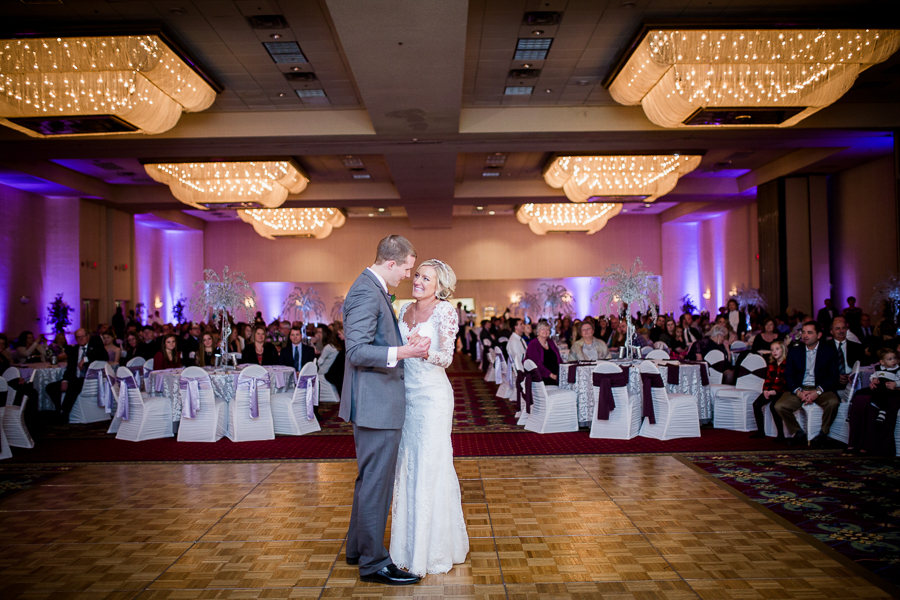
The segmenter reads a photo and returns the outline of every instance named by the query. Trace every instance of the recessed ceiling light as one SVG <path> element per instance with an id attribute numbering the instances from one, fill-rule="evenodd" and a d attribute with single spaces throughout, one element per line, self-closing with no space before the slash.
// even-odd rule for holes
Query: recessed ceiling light
<path id="1" fill-rule="evenodd" d="M 500 175 L 501 174 L 497 171 L 485 171 L 482 173 L 483 177 L 499 177 Z"/>
<path id="2" fill-rule="evenodd" d="M 272 39 L 279 39 L 283 36 L 282 35 L 277 33 L 274 33 L 270 35 L 271 40 Z"/>
<path id="3" fill-rule="evenodd" d="M 374 213 L 368 213 L 369 218 L 370 217 L 374 217 L 375 216 Z"/>
<path id="4" fill-rule="evenodd" d="M 482 206 L 478 206 L 477 205 L 476 210 L 481 211 L 485 208 Z"/>
<path id="5" fill-rule="evenodd" d="M 352 179 L 369 179 L 371 178 L 370 174 L 366 173 L 356 173 L 352 174 Z"/>
<path id="6" fill-rule="evenodd" d="M 504 94 L 507 95 L 531 95 L 534 89 L 533 86 L 506 86 Z"/>
<path id="7" fill-rule="evenodd" d="M 297 89 L 295 91 L 298 97 L 305 98 L 326 97 L 324 90 L 318 89 Z"/>
<path id="8" fill-rule="evenodd" d="M 385 212 L 386 209 L 384 208 L 378 208 L 378 212 L 382 213 Z"/>
<path id="9" fill-rule="evenodd" d="M 624 214 L 624 212 L 628 212 L 628 209 L 624 209 L 624 207 L 622 211 Z"/>
<path id="10" fill-rule="evenodd" d="M 489 211 L 488 214 L 491 215 L 495 215 L 495 211 Z"/>
<path id="11" fill-rule="evenodd" d="M 587 80 L 578 80 L 577 79 L 576 84 L 580 86 L 585 86 L 589 84 L 589 81 Z"/>
<path id="12" fill-rule="evenodd" d="M 301 68 L 299 67 L 295 66 L 291 68 L 291 70 L 297 72 L 301 71 Z"/>
<path id="13" fill-rule="evenodd" d="M 544 30 L 537 29 L 532 31 L 532 34 L 537 35 L 542 35 L 544 32 Z"/>
<path id="14" fill-rule="evenodd" d="M 532 65 L 529 63 L 523 63 L 522 67 L 528 69 L 526 68 L 531 68 Z"/>
<path id="15" fill-rule="evenodd" d="M 649 208 L 653 205 L 650 203 L 644 203 L 644 207 L 647 208 Z"/>
<path id="16" fill-rule="evenodd" d="M 545 93 L 551 93 L 552 91 L 553 90 L 549 88 L 544 90 Z"/>
<path id="17" fill-rule="evenodd" d="M 280 93 L 279 92 L 278 97 L 285 97 L 285 94 L 284 93 Z"/>

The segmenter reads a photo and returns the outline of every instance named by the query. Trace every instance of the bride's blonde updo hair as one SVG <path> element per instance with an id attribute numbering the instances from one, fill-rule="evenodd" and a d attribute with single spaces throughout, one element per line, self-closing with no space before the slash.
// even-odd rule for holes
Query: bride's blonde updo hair
<path id="1" fill-rule="evenodd" d="M 457 278 L 451 267 L 445 263 L 437 259 L 430 259 L 423 262 L 419 265 L 420 269 L 427 266 L 434 269 L 437 276 L 435 297 L 439 300 L 446 300 L 452 296 L 457 282 Z"/>

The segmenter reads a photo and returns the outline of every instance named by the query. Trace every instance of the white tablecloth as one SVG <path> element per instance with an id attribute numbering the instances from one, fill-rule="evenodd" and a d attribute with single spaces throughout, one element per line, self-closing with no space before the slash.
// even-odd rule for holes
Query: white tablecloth
<path id="1" fill-rule="evenodd" d="M 170 369 L 150 372 L 145 390 L 153 395 L 166 397 L 172 402 L 173 412 L 173 421 L 180 422 L 182 410 L 182 400 L 180 392 L 180 376 L 183 369 Z M 229 403 L 234 399 L 237 381 L 242 367 L 238 369 L 216 369 L 208 368 L 215 397 L 220 398 Z M 271 394 L 280 393 L 292 390 L 295 384 L 293 368 L 285 366 L 266 366 L 265 368 L 269 374 Z"/>
<path id="2" fill-rule="evenodd" d="M 595 413 L 594 398 L 592 391 L 592 376 L 594 365 L 573 365 L 561 364 L 559 379 L 561 389 L 571 389 L 576 392 L 579 423 L 583 426 L 589 426 Z M 697 399 L 700 419 L 704 423 L 712 420 L 712 405 L 710 387 L 702 385 L 700 365 L 679 365 L 679 385 L 671 385 L 667 383 L 668 368 L 663 365 L 659 367 L 661 376 L 668 392 L 692 395 Z M 642 393 L 640 375 L 637 365 L 631 367 L 628 390 L 629 395 Z M 576 368 L 576 382 L 572 384 L 568 383 L 569 368 Z"/>
<path id="3" fill-rule="evenodd" d="M 46 363 L 35 363 L 31 364 L 18 366 L 21 375 L 26 381 L 30 381 L 38 393 L 38 410 L 43 411 L 53 411 L 57 410 L 55 406 L 45 390 L 47 385 L 51 383 L 62 379 L 65 371 L 65 366 L 57 366 Z"/>

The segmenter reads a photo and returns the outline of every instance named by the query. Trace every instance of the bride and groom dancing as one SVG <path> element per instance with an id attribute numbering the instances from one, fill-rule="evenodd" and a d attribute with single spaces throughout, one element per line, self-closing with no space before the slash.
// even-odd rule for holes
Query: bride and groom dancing
<path id="1" fill-rule="evenodd" d="M 453 463 L 451 432 L 454 409 L 453 391 L 445 370 L 452 362 L 459 319 L 448 301 L 457 281 L 451 267 L 438 260 L 425 260 L 415 272 L 412 297 L 417 301 L 404 306 L 397 321 L 387 289 L 409 278 L 417 257 L 409 240 L 393 234 L 379 241 L 375 263 L 359 276 L 346 295 L 343 312 L 347 361 L 339 416 L 353 425 L 358 470 L 346 547 L 346 563 L 359 566 L 361 581 L 398 585 L 417 584 L 426 573 L 445 573 L 466 559 L 469 545 L 461 504 L 461 491 Z M 393 494 L 390 552 L 384 547 L 384 536 Z"/>

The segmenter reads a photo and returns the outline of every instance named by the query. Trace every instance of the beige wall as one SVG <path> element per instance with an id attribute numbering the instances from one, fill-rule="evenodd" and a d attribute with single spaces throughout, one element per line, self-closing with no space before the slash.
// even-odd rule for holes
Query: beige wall
<path id="1" fill-rule="evenodd" d="M 134 220 L 132 215 L 81 199 L 79 203 L 79 219 L 78 223 L 80 258 L 80 278 L 81 298 L 98 300 L 99 314 L 99 323 L 108 323 L 115 310 L 114 300 L 130 300 L 133 296 L 134 264 Z"/>
<path id="2" fill-rule="evenodd" d="M 846 296 L 855 295 L 858 299 L 858 304 L 867 312 L 871 311 L 870 302 L 873 288 L 879 280 L 898 270 L 897 257 L 898 234 L 892 157 L 886 157 L 843 172 L 831 178 L 830 203 L 832 294 L 838 306 L 846 307 Z"/>

